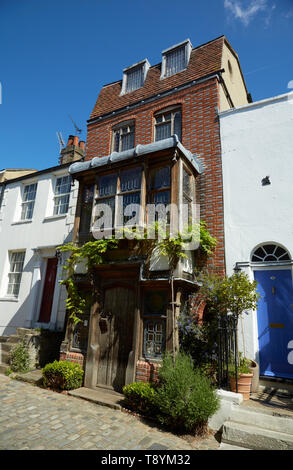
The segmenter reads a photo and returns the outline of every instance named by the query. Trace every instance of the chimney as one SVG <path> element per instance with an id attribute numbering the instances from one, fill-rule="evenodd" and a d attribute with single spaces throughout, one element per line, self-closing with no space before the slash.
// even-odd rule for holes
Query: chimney
<path id="1" fill-rule="evenodd" d="M 73 162 L 81 159 L 84 158 L 85 152 L 85 141 L 80 141 L 79 143 L 79 137 L 77 136 L 69 135 L 66 147 L 63 148 L 60 153 L 59 163 L 62 164 Z"/>

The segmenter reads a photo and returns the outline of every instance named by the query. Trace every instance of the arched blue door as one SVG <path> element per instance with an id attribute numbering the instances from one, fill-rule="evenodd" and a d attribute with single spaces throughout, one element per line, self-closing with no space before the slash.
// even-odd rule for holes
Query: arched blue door
<path id="1" fill-rule="evenodd" d="M 257 289 L 261 296 L 259 301 L 257 314 L 258 324 L 260 375 L 293 379 L 292 345 L 293 337 L 293 294 L 292 275 L 291 270 L 287 269 L 273 270 L 256 270 L 253 275 L 258 282 Z"/>

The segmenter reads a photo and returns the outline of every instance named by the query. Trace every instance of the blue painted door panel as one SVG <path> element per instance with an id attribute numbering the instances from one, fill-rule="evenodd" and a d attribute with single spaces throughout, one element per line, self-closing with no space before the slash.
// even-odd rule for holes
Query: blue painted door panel
<path id="1" fill-rule="evenodd" d="M 257 314 L 258 324 L 258 331 L 260 362 L 260 375 L 288 378 L 293 378 L 293 364 L 291 351 L 293 347 L 293 291 L 291 270 L 265 270 L 254 272 L 254 276 L 258 283 L 257 289 L 261 296 L 259 301 Z"/>

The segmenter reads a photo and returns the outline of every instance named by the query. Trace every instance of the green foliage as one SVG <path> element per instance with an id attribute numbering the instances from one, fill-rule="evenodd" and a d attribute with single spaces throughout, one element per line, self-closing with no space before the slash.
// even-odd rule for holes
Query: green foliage
<path id="1" fill-rule="evenodd" d="M 202 220 L 200 222 L 200 242 L 201 250 L 207 255 L 211 255 L 213 251 L 217 244 L 217 239 L 211 236 L 207 228 L 206 227 L 206 222 Z"/>
<path id="2" fill-rule="evenodd" d="M 76 325 L 80 320 L 79 315 L 89 310 L 89 309 L 93 302 L 92 296 L 94 292 L 89 295 L 78 290 L 74 277 L 75 266 L 83 260 L 86 262 L 88 272 L 90 276 L 94 266 L 103 263 L 103 255 L 108 251 L 118 247 L 118 240 L 110 239 L 102 239 L 88 242 L 81 246 L 77 246 L 71 243 L 60 246 L 57 249 L 61 252 L 70 252 L 70 255 L 63 268 L 67 274 L 67 278 L 60 283 L 67 287 L 68 297 L 67 295 L 66 308 L 70 313 L 70 317 Z"/>
<path id="3" fill-rule="evenodd" d="M 225 276 L 223 277 L 212 274 L 202 274 L 199 278 L 201 285 L 200 291 L 207 304 L 209 311 L 216 312 L 219 314 L 227 314 L 229 311 L 238 317 L 247 310 L 256 309 L 259 297 L 259 295 L 256 291 L 257 281 L 250 281 L 248 277 L 245 273 L 242 272 L 236 273 L 229 277 Z"/>
<path id="4" fill-rule="evenodd" d="M 208 420 L 217 410 L 219 405 L 219 401 L 209 380 L 199 369 L 194 369 L 191 357 L 183 353 L 179 353 L 174 360 L 170 355 L 165 355 L 162 366 L 159 371 L 160 384 L 156 391 L 155 399 L 159 409 L 158 418 L 160 422 L 167 425 L 173 429 L 181 431 L 203 433 L 206 429 Z"/>
<path id="5" fill-rule="evenodd" d="M 123 393 L 125 397 L 125 403 L 128 408 L 132 410 L 142 414 L 146 416 L 150 416 L 155 415 L 156 411 L 155 400 L 155 385 L 151 383 L 139 382 L 134 383 L 130 384 L 123 387 Z"/>
<path id="6" fill-rule="evenodd" d="M 11 368 L 7 368 L 5 371 L 5 375 L 9 376 L 9 374 L 10 376 L 13 372 Z"/>
<path id="7" fill-rule="evenodd" d="M 70 390 L 78 388 L 82 385 L 83 376 L 84 372 L 80 365 L 77 363 L 65 361 L 55 361 L 52 363 L 48 364 L 42 369 L 43 383 L 44 387 L 50 387 L 56 389 L 66 390 Z"/>
<path id="8" fill-rule="evenodd" d="M 23 340 L 15 346 L 12 350 L 10 354 L 9 362 L 11 370 L 15 372 L 26 372 L 29 370 L 30 366 L 30 359 L 28 350 L 26 342 Z"/>
<path id="9" fill-rule="evenodd" d="M 251 360 L 247 358 L 243 357 L 241 352 L 240 351 L 238 355 L 237 366 L 237 377 L 239 378 L 240 374 L 251 374 Z M 235 357 L 232 356 L 229 363 L 228 368 L 229 375 L 230 377 L 234 377 L 236 376 Z"/>

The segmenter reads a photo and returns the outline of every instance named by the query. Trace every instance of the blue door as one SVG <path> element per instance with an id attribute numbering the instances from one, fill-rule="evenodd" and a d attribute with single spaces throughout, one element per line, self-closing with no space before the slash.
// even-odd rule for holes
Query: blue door
<path id="1" fill-rule="evenodd" d="M 254 272 L 254 276 L 258 283 L 257 289 L 261 296 L 259 301 L 257 314 L 258 324 L 260 375 L 284 378 L 293 378 L 293 362 L 291 359 L 292 354 L 293 332 L 293 290 L 291 270 L 264 270 Z"/>

